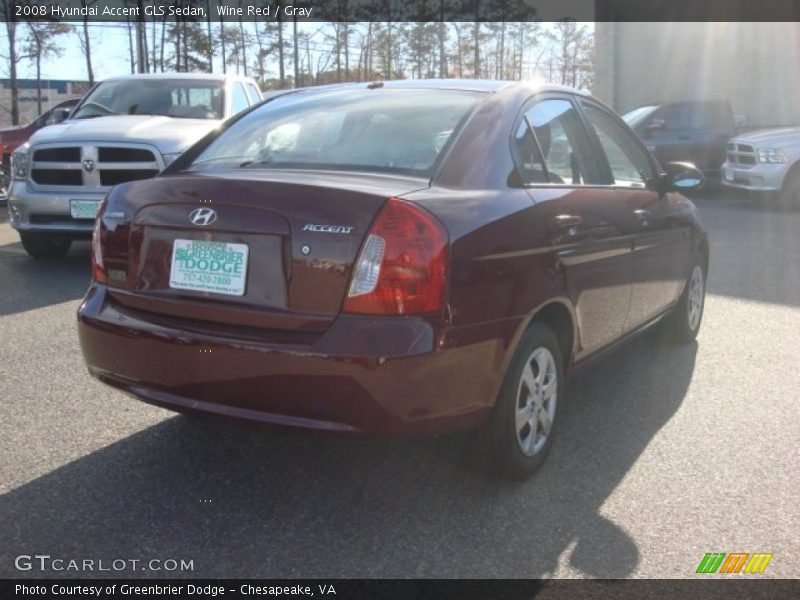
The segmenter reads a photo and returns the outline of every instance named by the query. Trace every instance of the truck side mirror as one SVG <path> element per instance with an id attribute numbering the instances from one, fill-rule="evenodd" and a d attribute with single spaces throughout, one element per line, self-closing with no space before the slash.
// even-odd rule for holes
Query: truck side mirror
<path id="1" fill-rule="evenodd" d="M 70 112 L 70 108 L 55 108 L 52 113 L 50 120 L 50 124 L 57 124 L 63 121 L 69 116 Z"/>

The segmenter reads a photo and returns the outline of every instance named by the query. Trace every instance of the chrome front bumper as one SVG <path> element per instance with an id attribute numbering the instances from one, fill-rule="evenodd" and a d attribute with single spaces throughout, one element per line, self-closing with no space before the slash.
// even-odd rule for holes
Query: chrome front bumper
<path id="1" fill-rule="evenodd" d="M 759 164 L 749 167 L 730 163 L 726 161 L 722 166 L 721 183 L 726 186 L 745 190 L 770 192 L 779 191 L 782 187 L 784 179 L 791 165 L 787 164 Z"/>

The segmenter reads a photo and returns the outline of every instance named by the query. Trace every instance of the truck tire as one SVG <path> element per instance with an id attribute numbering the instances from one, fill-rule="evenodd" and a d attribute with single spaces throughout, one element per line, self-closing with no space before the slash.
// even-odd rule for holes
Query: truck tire
<path id="1" fill-rule="evenodd" d="M 780 195 L 781 206 L 788 210 L 800 210 L 800 163 L 796 163 L 788 172 L 784 180 Z"/>
<path id="2" fill-rule="evenodd" d="M 71 247 L 72 239 L 63 236 L 41 233 L 20 232 L 20 236 L 22 245 L 28 254 L 35 259 L 42 259 L 59 258 L 65 256 Z"/>

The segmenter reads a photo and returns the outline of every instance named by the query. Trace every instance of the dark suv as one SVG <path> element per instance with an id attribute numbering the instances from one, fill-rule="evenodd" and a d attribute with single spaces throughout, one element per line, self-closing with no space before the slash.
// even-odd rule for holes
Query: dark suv
<path id="1" fill-rule="evenodd" d="M 626 113 L 623 118 L 628 124 L 641 138 L 662 164 L 677 161 L 691 162 L 703 171 L 706 175 L 718 177 L 726 155 L 726 141 L 735 135 L 735 123 L 730 105 L 724 101 L 686 101 L 666 104 L 643 106 Z"/>

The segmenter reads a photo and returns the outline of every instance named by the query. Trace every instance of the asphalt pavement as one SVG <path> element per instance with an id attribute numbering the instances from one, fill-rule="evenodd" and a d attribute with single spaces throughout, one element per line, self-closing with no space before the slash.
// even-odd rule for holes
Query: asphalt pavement
<path id="1" fill-rule="evenodd" d="M 0 577 L 58 576 L 331 577 L 691 577 L 706 552 L 769 552 L 775 555 L 762 577 L 800 578 L 800 215 L 767 210 L 723 191 L 697 199 L 711 238 L 711 262 L 705 318 L 697 343 L 686 346 L 666 344 L 655 329 L 572 379 L 553 451 L 539 475 L 525 483 L 497 482 L 471 451 L 469 436 L 390 442 L 331 439 L 180 416 L 136 401 L 91 379 L 85 370 L 76 335 L 76 310 L 89 281 L 88 243 L 77 244 L 64 260 L 39 262 L 26 257 L 4 216 L 0 218 Z M 19 571 L 14 558 L 35 553 L 65 560 L 128 561 L 121 571 Z M 142 563 L 152 560 L 192 560 L 193 571 L 142 570 Z"/>

